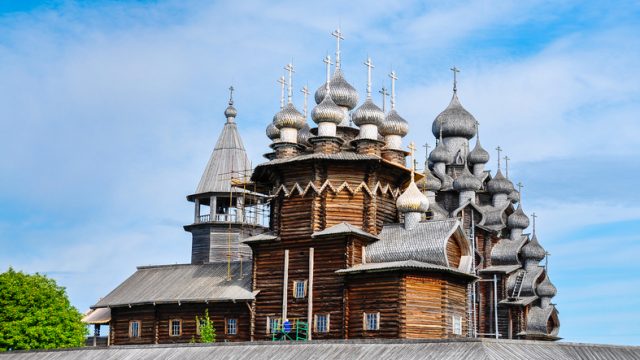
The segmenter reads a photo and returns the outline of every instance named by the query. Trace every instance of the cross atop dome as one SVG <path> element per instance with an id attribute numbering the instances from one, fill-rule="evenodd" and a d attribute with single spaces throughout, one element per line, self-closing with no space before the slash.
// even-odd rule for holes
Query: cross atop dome
<path id="1" fill-rule="evenodd" d="M 454 67 L 450 69 L 453 73 L 453 90 L 455 94 L 457 91 L 457 73 L 461 72 L 460 71 L 455 65 Z"/>
<path id="2" fill-rule="evenodd" d="M 372 62 L 370 57 L 368 57 L 364 64 L 368 68 L 367 87 L 367 98 L 370 99 L 371 97 L 371 82 L 372 84 L 371 77 L 371 71 L 374 66 Z"/>
<path id="3" fill-rule="evenodd" d="M 342 33 L 340 29 L 340 27 L 339 27 L 330 34 L 336 38 L 336 69 L 340 69 L 340 40 L 344 40 L 343 34 Z"/>

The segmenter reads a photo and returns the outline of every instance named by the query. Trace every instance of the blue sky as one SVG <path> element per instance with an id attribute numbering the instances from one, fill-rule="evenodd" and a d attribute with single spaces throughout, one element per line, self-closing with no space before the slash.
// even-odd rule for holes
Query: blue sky
<path id="1" fill-rule="evenodd" d="M 551 254 L 549 272 L 559 291 L 556 301 L 561 313 L 561 336 L 568 341 L 640 345 L 640 278 L 636 271 L 640 248 L 640 160 L 640 2 L 634 1 L 601 2 L 567 1 L 347 1 L 302 2 L 118 1 L 0 1 L 0 222 L 0 271 L 12 266 L 23 271 L 46 273 L 68 289 L 72 302 L 83 311 L 132 273 L 136 265 L 189 262 L 190 239 L 180 226 L 190 222 L 193 210 L 184 197 L 193 192 L 223 123 L 229 83 L 235 84 L 239 127 L 254 165 L 268 149 L 264 129 L 278 108 L 279 92 L 276 81 L 291 58 L 296 66 L 295 87 L 308 83 L 313 92 L 323 82 L 323 55 L 334 50 L 334 39 L 328 34 L 340 23 L 345 34 L 342 57 L 347 79 L 364 95 L 366 70 L 362 63 L 369 54 L 374 62 L 373 87 L 379 90 L 392 66 L 398 73 L 398 110 L 412 125 L 406 141 L 434 143 L 430 122 L 447 105 L 451 95 L 451 65 L 460 67 L 459 90 L 462 103 L 481 123 L 482 144 L 490 150 L 499 144 L 511 158 L 510 178 L 524 183 L 524 210 L 538 213 L 538 238 Z M 301 107 L 300 92 L 293 99 Z M 495 152 L 490 167 L 495 170 Z"/>

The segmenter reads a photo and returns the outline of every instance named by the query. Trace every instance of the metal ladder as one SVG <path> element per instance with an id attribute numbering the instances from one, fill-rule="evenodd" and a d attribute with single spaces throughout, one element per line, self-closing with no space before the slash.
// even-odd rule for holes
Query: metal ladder
<path id="1" fill-rule="evenodd" d="M 515 298 L 519 298 L 521 293 L 522 287 L 523 279 L 526 273 L 526 271 L 521 271 L 517 276 L 515 285 L 513 289 L 512 296 L 510 297 Z"/>

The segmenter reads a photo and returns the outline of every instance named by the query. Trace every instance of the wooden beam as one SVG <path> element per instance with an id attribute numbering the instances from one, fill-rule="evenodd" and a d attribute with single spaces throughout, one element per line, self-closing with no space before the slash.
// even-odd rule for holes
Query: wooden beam
<path id="1" fill-rule="evenodd" d="M 283 284 L 282 307 L 282 323 L 284 324 L 287 318 L 287 311 L 288 289 L 288 278 L 289 256 L 289 251 L 287 248 L 284 253 L 284 261 Z"/>
<path id="2" fill-rule="evenodd" d="M 313 317 L 313 296 L 314 262 L 314 248 L 309 248 L 309 268 L 308 291 L 308 322 L 307 339 L 312 341 Z"/>

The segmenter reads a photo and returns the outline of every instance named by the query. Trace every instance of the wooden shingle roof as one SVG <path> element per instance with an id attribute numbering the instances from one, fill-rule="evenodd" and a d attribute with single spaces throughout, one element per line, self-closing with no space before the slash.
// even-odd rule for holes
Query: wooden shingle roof
<path id="1" fill-rule="evenodd" d="M 403 360 L 433 359 L 448 360 L 470 359 L 479 360 L 526 360 L 530 359 L 577 360 L 631 360 L 640 359 L 640 347 L 516 340 L 472 339 L 461 339 L 457 340 L 423 341 L 401 340 L 357 340 L 335 341 L 230 343 L 169 345 L 117 346 L 106 348 L 94 348 L 0 353 L 0 360 L 87 360 L 110 359 L 139 359 L 144 360 L 167 359 L 187 359 L 194 360 L 217 359 L 273 359 L 284 360 L 317 359 L 382 360 L 386 359 Z"/>

